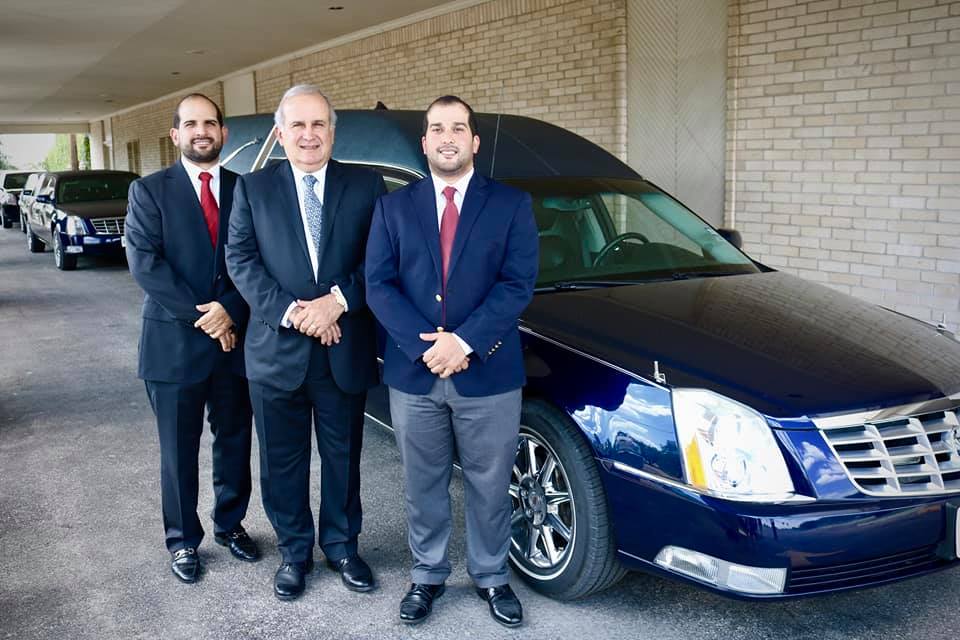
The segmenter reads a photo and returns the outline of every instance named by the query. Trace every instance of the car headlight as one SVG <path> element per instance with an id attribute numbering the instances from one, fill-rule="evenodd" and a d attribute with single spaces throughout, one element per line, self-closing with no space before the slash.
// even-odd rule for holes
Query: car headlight
<path id="1" fill-rule="evenodd" d="M 793 497 L 794 487 L 783 456 L 765 419 L 752 409 L 715 393 L 700 389 L 675 389 L 672 394 L 675 419 L 687 482 L 703 492 L 727 499 L 763 502 L 781 501 Z"/>
<path id="2" fill-rule="evenodd" d="M 66 218 L 66 224 L 65 226 L 67 234 L 72 236 L 85 235 L 86 233 L 86 226 L 83 218 L 77 216 L 69 215 Z"/>

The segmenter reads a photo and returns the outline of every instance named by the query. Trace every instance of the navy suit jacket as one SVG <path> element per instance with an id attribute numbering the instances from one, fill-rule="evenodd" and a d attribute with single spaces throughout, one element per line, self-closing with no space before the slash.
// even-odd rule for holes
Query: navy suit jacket
<path id="1" fill-rule="evenodd" d="M 368 304 L 389 335 L 384 350 L 384 381 L 390 386 L 411 394 L 428 394 L 437 378 L 422 362 L 422 354 L 433 344 L 420 339 L 418 333 L 434 333 L 440 326 L 455 333 L 474 349 L 468 369 L 451 377 L 459 394 L 474 397 L 503 393 L 523 386 L 525 377 L 518 325 L 519 317 L 532 298 L 538 267 L 538 237 L 529 194 L 474 173 L 464 198 L 451 254 L 445 300 L 441 300 L 441 260 L 437 204 L 433 183 L 429 177 L 382 197 L 377 203 L 367 248 L 366 272 Z"/>
<path id="2" fill-rule="evenodd" d="M 131 274 L 145 292 L 142 314 L 143 324 L 139 347 L 138 375 L 142 379 L 161 382 L 192 383 L 201 381 L 212 373 L 214 366 L 226 359 L 235 373 L 243 375 L 242 337 L 249 315 L 248 308 L 227 274 L 224 258 L 224 248 L 237 175 L 221 167 L 219 197 L 219 235 L 216 247 L 212 245 L 198 198 L 183 164 L 179 161 L 169 167 L 133 182 L 129 189 L 125 231 L 126 253 Z M 194 307 L 215 300 L 222 304 L 233 319 L 240 346 L 227 354 L 222 351 L 219 341 L 212 339 L 193 325 L 203 314 Z"/>
<path id="3" fill-rule="evenodd" d="M 323 245 L 319 257 L 318 275 L 315 281 L 306 241 L 292 169 L 288 160 L 240 177 L 237 183 L 226 251 L 228 271 L 252 310 L 245 346 L 248 379 L 288 391 L 298 388 L 307 376 L 312 350 L 320 341 L 279 325 L 289 305 L 298 299 L 309 300 L 327 294 L 335 284 L 341 289 L 350 309 L 337 320 L 342 334 L 340 342 L 327 348 L 332 378 L 345 393 L 360 393 L 377 384 L 375 322 L 366 304 L 363 270 L 365 246 L 374 204 L 386 190 L 382 177 L 373 170 L 330 160 L 328 164 L 323 202 Z"/>

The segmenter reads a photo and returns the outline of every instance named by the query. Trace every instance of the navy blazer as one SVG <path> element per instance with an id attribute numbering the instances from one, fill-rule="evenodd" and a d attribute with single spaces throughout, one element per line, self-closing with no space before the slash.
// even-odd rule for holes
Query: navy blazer
<path id="1" fill-rule="evenodd" d="M 437 378 L 422 362 L 422 354 L 433 344 L 420 339 L 418 333 L 433 333 L 440 327 L 454 332 L 475 350 L 467 370 L 451 377 L 459 394 L 472 397 L 494 395 L 521 387 L 526 382 L 518 326 L 519 316 L 531 300 L 538 270 L 538 237 L 529 194 L 474 173 L 468 186 L 460 215 L 450 259 L 446 295 L 442 300 L 441 261 L 437 201 L 432 180 L 428 177 L 381 198 L 377 203 L 367 248 L 366 272 L 368 304 L 388 334 L 384 355 L 384 381 L 390 386 L 411 394 L 428 394 Z"/>
<path id="2" fill-rule="evenodd" d="M 340 342 L 327 348 L 334 383 L 346 393 L 360 393 L 378 384 L 375 323 L 366 303 L 363 273 L 364 254 L 374 203 L 387 190 L 382 177 L 373 170 L 329 160 L 324 187 L 323 243 L 316 280 L 313 275 L 292 170 L 287 160 L 243 176 L 237 181 L 226 252 L 228 272 L 251 307 L 251 320 L 246 339 L 246 369 L 249 380 L 286 390 L 297 389 L 306 378 L 312 348 L 320 342 L 293 329 L 279 326 L 288 306 L 298 299 L 311 300 L 328 293 L 337 284 L 348 302 L 349 310 L 337 320 L 342 334 Z"/>
<path id="3" fill-rule="evenodd" d="M 129 189 L 125 229 L 126 253 L 131 274 L 145 292 L 142 314 L 143 324 L 139 347 L 138 375 L 142 379 L 161 382 L 192 383 L 201 381 L 211 374 L 215 365 L 226 359 L 235 373 L 243 375 L 242 337 L 249 313 L 248 308 L 227 274 L 223 253 L 237 174 L 220 167 L 218 242 L 216 248 L 212 245 L 201 206 L 186 171 L 179 160 L 169 167 L 133 182 Z M 234 329 L 240 339 L 238 348 L 224 354 L 218 340 L 213 340 L 193 324 L 203 315 L 194 307 L 215 300 L 223 305 L 236 325 Z"/>

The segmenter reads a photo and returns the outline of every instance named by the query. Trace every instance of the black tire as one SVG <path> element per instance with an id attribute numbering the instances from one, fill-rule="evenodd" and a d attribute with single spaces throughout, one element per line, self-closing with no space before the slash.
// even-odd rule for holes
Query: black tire
<path id="1" fill-rule="evenodd" d="M 41 253 L 45 251 L 45 246 L 43 242 L 33 234 L 28 225 L 26 230 L 28 251 L 31 253 Z"/>
<path id="2" fill-rule="evenodd" d="M 68 271 L 76 269 L 77 263 L 77 256 L 65 253 L 59 233 L 54 230 L 53 237 L 53 249 L 55 264 L 57 268 L 63 271 Z"/>
<path id="3" fill-rule="evenodd" d="M 0 208 L 0 222 L 2 222 L 2 227 L 9 230 L 13 225 L 13 220 L 11 216 L 7 213 L 7 206 L 3 204 Z"/>
<path id="4" fill-rule="evenodd" d="M 529 585 L 538 592 L 560 600 L 581 598 L 611 587 L 627 573 L 616 558 L 616 546 L 606 498 L 599 472 L 591 449 L 575 424 L 561 411 L 541 400 L 527 400 L 523 404 L 520 437 L 510 492 L 512 505 L 510 563 Z M 540 463 L 538 481 L 530 472 L 529 455 Z M 550 456 L 555 460 L 550 478 L 544 477 Z M 553 510 L 540 508 L 541 504 L 553 504 Z M 535 532 L 538 518 L 542 518 L 538 536 Z M 538 487 L 542 495 L 532 498 Z"/>

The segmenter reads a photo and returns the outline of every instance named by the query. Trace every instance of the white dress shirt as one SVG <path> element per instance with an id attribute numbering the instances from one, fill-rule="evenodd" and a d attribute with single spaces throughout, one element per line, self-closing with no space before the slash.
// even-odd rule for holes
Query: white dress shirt
<path id="1" fill-rule="evenodd" d="M 303 179 L 306 175 L 313 175 L 317 181 L 313 187 L 314 192 L 321 204 L 323 204 L 326 174 L 328 163 L 318 170 L 308 174 L 290 163 L 297 192 L 298 203 L 302 225 L 313 273 L 313 278 L 317 283 L 319 264 L 317 250 L 314 244 L 309 222 L 305 210 L 305 202 L 306 186 Z M 295 301 L 286 310 L 281 320 L 281 326 L 289 329 L 292 325 L 289 317 L 296 305 Z M 338 286 L 334 285 L 330 288 L 339 303 L 344 307 L 344 311 L 348 311 L 348 305 Z M 324 217 L 328 215 L 327 211 L 322 212 Z"/>
<path id="2" fill-rule="evenodd" d="M 201 198 L 201 189 L 200 172 L 207 172 L 211 174 L 210 187 L 214 198 L 219 208 L 220 183 L 220 165 L 218 164 L 209 169 L 202 168 L 192 162 L 185 157 L 181 155 L 181 164 L 187 173 L 199 202 Z"/>
<path id="3" fill-rule="evenodd" d="M 431 178 L 433 182 L 437 207 L 437 215 L 438 231 L 441 226 L 443 213 L 447 203 L 447 199 L 443 192 L 446 187 L 451 186 L 455 188 L 454 200 L 458 213 L 462 211 L 462 207 L 466 191 L 475 171 L 471 168 L 467 173 L 452 184 L 445 181 L 436 175 L 431 173 Z M 473 348 L 454 332 L 453 335 L 467 355 L 473 352 Z"/>

